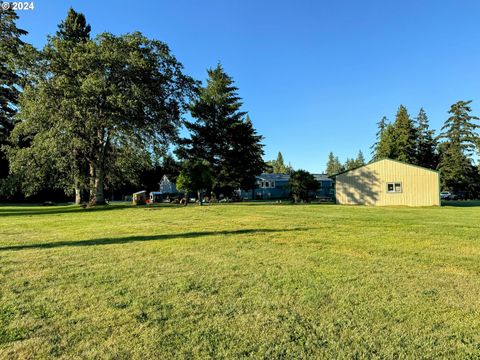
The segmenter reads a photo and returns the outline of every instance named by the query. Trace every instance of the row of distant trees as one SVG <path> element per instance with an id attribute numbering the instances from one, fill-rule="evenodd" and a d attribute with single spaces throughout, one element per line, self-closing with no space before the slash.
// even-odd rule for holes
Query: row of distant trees
<path id="1" fill-rule="evenodd" d="M 241 111 L 242 103 L 233 80 L 220 65 L 208 70 L 208 77 L 205 85 L 185 74 L 182 66 L 165 43 L 147 38 L 138 32 L 117 36 L 110 33 L 102 33 L 93 38 L 84 15 L 70 9 L 65 20 L 60 23 L 57 32 L 49 37 L 44 49 L 37 49 L 21 40 L 26 31 L 16 27 L 17 16 L 12 10 L 0 12 L 0 83 L 0 167 L 0 191 L 4 197 L 21 194 L 29 196 L 46 189 L 57 189 L 74 196 L 76 203 L 104 204 L 107 192 L 138 184 L 162 170 L 180 171 L 184 189 L 196 187 L 187 177 L 205 166 L 209 175 L 208 190 L 227 194 L 240 187 L 252 188 L 257 174 L 264 170 L 262 136 L 257 134 L 246 112 Z M 179 135 L 183 126 L 189 134 L 183 138 Z M 175 148 L 176 161 L 168 152 Z M 189 112 L 193 121 L 186 121 L 184 117 Z"/>
<path id="2" fill-rule="evenodd" d="M 415 119 L 410 116 L 405 106 L 401 105 L 398 110 L 394 122 L 389 122 L 387 118 L 383 117 L 378 124 L 378 131 L 376 135 L 376 141 L 372 147 L 372 160 L 388 158 L 432 169 L 438 169 L 441 173 L 441 183 L 442 189 L 457 192 L 466 192 L 479 195 L 480 189 L 480 170 L 476 163 L 474 155 L 480 151 L 480 137 L 477 122 L 479 118 L 471 114 L 471 101 L 458 101 L 450 107 L 449 116 L 438 134 L 431 127 L 426 113 L 422 107 Z M 346 164 L 341 164 L 336 156 L 330 153 L 327 165 L 327 173 L 330 175 L 360 166 L 365 162 L 361 151 L 355 160 L 348 160 Z"/>
<path id="3" fill-rule="evenodd" d="M 347 158 L 346 162 L 342 164 L 337 156 L 335 156 L 332 151 L 329 154 L 326 169 L 326 173 L 330 176 L 344 171 L 353 169 L 365 165 L 366 161 L 364 155 L 360 149 L 356 158 Z"/>

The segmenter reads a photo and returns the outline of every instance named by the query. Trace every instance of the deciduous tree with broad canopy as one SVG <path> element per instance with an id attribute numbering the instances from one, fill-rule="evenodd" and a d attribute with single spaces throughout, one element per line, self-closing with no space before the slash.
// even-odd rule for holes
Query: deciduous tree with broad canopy
<path id="1" fill-rule="evenodd" d="M 191 78 L 183 74 L 181 65 L 171 53 L 167 45 L 159 41 L 148 39 L 139 32 L 118 36 L 104 32 L 91 41 L 89 37 L 90 28 L 82 15 L 71 9 L 66 19 L 35 61 L 36 71 L 31 72 L 28 84 L 20 98 L 19 123 L 11 134 L 17 145 L 8 150 L 13 172 L 23 174 L 23 187 L 27 193 L 36 191 L 47 181 L 68 191 L 75 188 L 78 200 L 82 188 L 88 189 L 90 204 L 105 204 L 105 188 L 120 182 L 135 181 L 140 171 L 151 164 L 152 154 L 164 151 L 176 138 L 182 115 L 195 84 Z M 28 146 L 22 146 L 27 138 Z"/>
<path id="2" fill-rule="evenodd" d="M 187 160 L 184 163 L 181 171 L 177 179 L 176 186 L 178 190 L 184 193 L 185 197 L 185 207 L 188 203 L 190 193 L 196 192 L 199 204 L 203 205 L 202 193 L 211 188 L 213 181 L 213 177 L 210 165 L 207 161 L 203 160 L 191 161 Z"/>

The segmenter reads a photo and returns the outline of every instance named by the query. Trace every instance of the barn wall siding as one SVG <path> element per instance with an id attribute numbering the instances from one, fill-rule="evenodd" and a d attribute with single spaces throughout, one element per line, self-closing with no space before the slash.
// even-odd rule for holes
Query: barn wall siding
<path id="1" fill-rule="evenodd" d="M 342 204 L 374 205 L 379 206 L 399 205 L 408 206 L 440 206 L 439 191 L 439 175 L 437 172 L 391 160 L 385 159 L 366 165 L 362 167 L 336 176 L 336 184 L 335 186 L 337 203 Z M 387 193 L 387 183 L 400 182 L 402 185 L 402 193 Z"/>

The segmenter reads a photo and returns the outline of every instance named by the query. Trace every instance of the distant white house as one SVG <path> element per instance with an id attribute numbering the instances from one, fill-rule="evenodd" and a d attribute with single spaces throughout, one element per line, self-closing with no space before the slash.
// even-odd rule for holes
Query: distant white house
<path id="1" fill-rule="evenodd" d="M 163 194 L 176 194 L 177 192 L 176 185 L 168 179 L 167 175 L 164 175 L 159 183 L 159 192 Z"/>

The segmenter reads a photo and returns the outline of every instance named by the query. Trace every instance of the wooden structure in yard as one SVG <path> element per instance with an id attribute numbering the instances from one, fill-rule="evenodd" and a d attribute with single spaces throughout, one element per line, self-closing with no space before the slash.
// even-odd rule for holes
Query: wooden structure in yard
<path id="1" fill-rule="evenodd" d="M 389 159 L 384 159 L 367 164 L 358 168 L 340 173 L 334 176 L 335 182 L 335 198 L 337 204 L 360 205 L 391 206 L 399 205 L 404 206 L 440 206 L 440 196 L 439 173 L 433 170 Z"/>
<path id="2" fill-rule="evenodd" d="M 145 190 L 141 191 L 140 191 L 133 194 L 132 199 L 133 205 L 142 205 L 146 204 L 146 200 L 147 194 Z"/>

